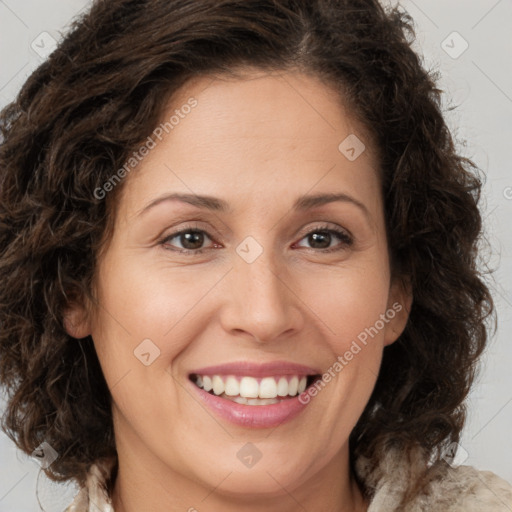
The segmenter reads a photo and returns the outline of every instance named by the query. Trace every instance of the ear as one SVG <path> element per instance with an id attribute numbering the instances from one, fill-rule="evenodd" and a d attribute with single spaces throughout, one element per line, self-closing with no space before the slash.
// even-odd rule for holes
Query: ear
<path id="1" fill-rule="evenodd" d="M 391 284 L 386 314 L 389 320 L 386 326 L 384 344 L 386 346 L 391 344 L 396 341 L 403 332 L 406 326 L 409 316 L 413 300 L 412 287 L 409 280 L 404 280 L 396 277 Z"/>
<path id="2" fill-rule="evenodd" d="M 64 327 L 67 333 L 74 338 L 80 339 L 89 336 L 91 333 L 91 329 L 87 311 L 83 305 L 74 302 L 69 304 L 64 311 L 63 319 Z"/>

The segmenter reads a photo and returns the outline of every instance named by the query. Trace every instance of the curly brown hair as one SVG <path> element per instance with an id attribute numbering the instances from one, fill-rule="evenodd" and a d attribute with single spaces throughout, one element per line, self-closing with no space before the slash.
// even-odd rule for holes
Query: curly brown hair
<path id="1" fill-rule="evenodd" d="M 376 0 L 95 0 L 90 10 L 76 21 L 55 52 L 27 80 L 16 99 L 0 113 L 0 258 L 0 382 L 9 394 L 2 428 L 21 450 L 29 454 L 43 441 L 47 441 L 60 455 L 44 472 L 54 481 L 73 479 L 83 485 L 89 465 L 103 457 L 116 457 L 110 397 L 91 338 L 72 339 L 63 326 L 65 306 L 91 296 L 96 259 L 110 232 L 122 182 L 103 199 L 94 194 L 153 131 L 169 98 L 192 77 L 210 73 L 234 73 L 244 65 L 266 70 L 297 70 L 316 75 L 335 88 L 351 113 L 366 127 L 379 156 L 392 274 L 411 284 L 414 299 L 406 328 L 398 340 L 386 348 L 375 389 L 350 438 L 351 463 L 360 455 L 371 458 L 380 447 L 394 443 L 406 448 L 420 445 L 436 464 L 441 463 L 442 451 L 459 437 L 465 421 L 465 401 L 488 337 L 487 320 L 494 310 L 493 301 L 478 266 L 479 242 L 482 238 L 482 221 L 478 206 L 482 184 L 475 163 L 459 154 L 443 116 L 437 72 L 426 71 L 411 45 L 415 38 L 413 19 L 399 7 L 385 8 Z"/>

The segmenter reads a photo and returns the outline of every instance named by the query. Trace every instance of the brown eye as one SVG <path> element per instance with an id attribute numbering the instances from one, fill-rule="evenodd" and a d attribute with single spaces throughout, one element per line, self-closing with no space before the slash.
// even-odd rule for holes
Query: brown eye
<path id="1" fill-rule="evenodd" d="M 319 251 L 328 252 L 339 250 L 352 245 L 353 241 L 352 237 L 345 232 L 340 230 L 329 228 L 317 228 L 304 236 L 302 240 L 307 240 L 312 249 L 318 249 Z M 342 242 L 336 246 L 332 247 L 331 243 L 337 239 Z"/>
<path id="2" fill-rule="evenodd" d="M 200 232 L 186 232 L 179 235 L 179 240 L 182 244 L 185 249 L 197 249 L 201 247 L 204 242 L 204 234 Z"/>
<path id="3" fill-rule="evenodd" d="M 329 248 L 330 244 L 332 240 L 332 237 L 330 233 L 326 231 L 321 231 L 323 232 L 317 231 L 319 232 L 312 233 L 308 235 L 308 241 L 313 248 L 320 249 L 324 249 Z"/>
<path id="4" fill-rule="evenodd" d="M 201 230 L 193 230 L 189 229 L 187 230 L 183 230 L 179 232 L 171 234 L 162 240 L 161 244 L 167 247 L 176 243 L 181 244 L 181 247 L 174 248 L 170 247 L 171 250 L 175 250 L 179 252 L 186 252 L 191 251 L 195 253 L 199 253 L 203 251 L 203 245 L 205 241 L 205 238 L 210 239 L 210 238 L 206 232 Z M 176 239 L 176 241 L 172 244 L 170 242 Z"/>

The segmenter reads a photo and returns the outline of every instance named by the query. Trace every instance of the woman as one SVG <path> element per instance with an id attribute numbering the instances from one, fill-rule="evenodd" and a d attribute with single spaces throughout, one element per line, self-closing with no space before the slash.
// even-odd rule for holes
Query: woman
<path id="1" fill-rule="evenodd" d="M 486 321 L 493 311 L 492 298 L 475 265 L 482 220 L 477 205 L 481 186 L 472 162 L 458 155 L 440 109 L 440 92 L 411 49 L 412 21 L 399 10 L 386 11 L 374 0 L 193 1 L 115 0 L 95 3 L 1 115 L 3 142 L 0 151 L 0 281 L 0 377 L 10 394 L 3 428 L 22 451 L 39 453 L 47 475 L 57 481 L 75 480 L 82 488 L 67 511 L 260 510 L 412 511 L 511 510 L 512 488 L 499 476 L 455 463 L 454 457 L 465 419 L 465 400 L 487 340 Z"/>

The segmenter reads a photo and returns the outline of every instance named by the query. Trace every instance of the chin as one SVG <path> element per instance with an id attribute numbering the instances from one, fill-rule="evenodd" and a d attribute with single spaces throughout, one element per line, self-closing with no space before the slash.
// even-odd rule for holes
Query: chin
<path id="1" fill-rule="evenodd" d="M 307 475 L 299 471 L 295 465 L 291 465 L 288 455 L 273 458 L 269 456 L 265 462 L 265 454 L 253 467 L 246 469 L 238 459 L 234 463 L 230 461 L 225 464 L 217 464 L 214 471 L 207 471 L 203 476 L 197 475 L 206 482 L 208 487 L 215 488 L 217 493 L 232 497 L 238 497 L 244 500 L 256 496 L 269 498 L 287 494 L 307 479 Z"/>

